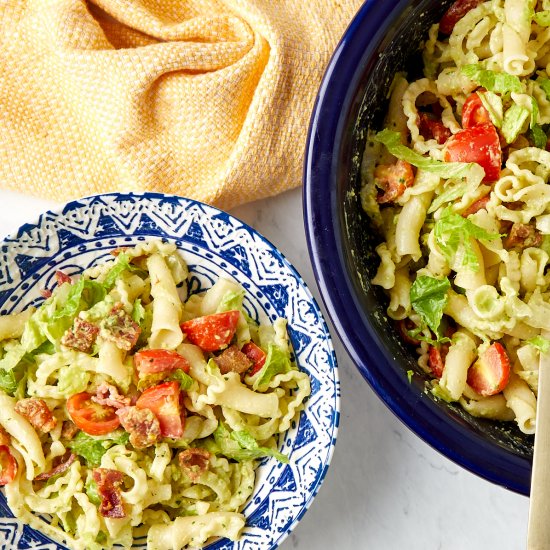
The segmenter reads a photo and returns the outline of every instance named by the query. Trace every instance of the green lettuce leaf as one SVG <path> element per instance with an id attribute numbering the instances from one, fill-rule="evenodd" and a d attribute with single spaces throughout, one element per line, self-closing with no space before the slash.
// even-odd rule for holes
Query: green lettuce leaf
<path id="1" fill-rule="evenodd" d="M 109 438 L 99 439 L 88 435 L 81 431 L 72 440 L 67 442 L 66 446 L 72 450 L 76 454 L 83 457 L 89 467 L 97 467 L 100 463 L 103 456 L 108 449 L 117 444 L 126 444 L 130 435 L 126 432 L 113 432 Z"/>
<path id="2" fill-rule="evenodd" d="M 282 351 L 279 347 L 273 344 L 268 345 L 266 360 L 262 368 L 256 376 L 257 376 L 253 384 L 253 390 L 267 386 L 275 375 L 288 372 L 291 368 L 290 360 L 287 354 Z"/>
<path id="3" fill-rule="evenodd" d="M 547 141 L 547 137 L 545 133 L 541 127 L 537 122 L 538 117 L 539 113 L 539 109 L 538 104 L 535 98 L 531 98 L 532 102 L 531 120 L 530 123 L 531 134 L 535 147 L 541 149 L 545 149 Z"/>
<path id="4" fill-rule="evenodd" d="M 539 335 L 530 339 L 526 340 L 526 342 L 540 351 L 541 353 L 546 354 L 550 349 L 550 340 L 547 339 Z"/>
<path id="5" fill-rule="evenodd" d="M 90 501 L 97 506 L 101 501 L 97 491 L 97 485 L 95 481 L 90 477 L 85 485 L 85 491 Z"/>
<path id="6" fill-rule="evenodd" d="M 539 76 L 536 80 L 536 81 L 545 93 L 546 94 L 546 98 L 550 101 L 550 79 L 545 77 Z"/>
<path id="7" fill-rule="evenodd" d="M 434 235 L 436 244 L 450 264 L 461 245 L 464 249 L 464 253 L 461 265 L 473 271 L 479 270 L 479 263 L 471 244 L 470 238 L 489 241 L 499 238 L 500 234 L 491 234 L 468 219 L 452 211 L 449 206 L 443 210 L 441 215 L 434 226 Z"/>
<path id="8" fill-rule="evenodd" d="M 463 196 L 468 189 L 468 185 L 464 183 L 460 183 L 453 185 L 446 185 L 444 191 L 433 200 L 427 213 L 432 213 L 439 209 L 445 203 L 453 201 L 458 198 Z"/>
<path id="9" fill-rule="evenodd" d="M 426 325 L 438 336 L 444 309 L 447 303 L 448 299 L 447 293 L 450 288 L 450 281 L 446 278 L 442 279 L 438 279 L 427 276 L 421 276 L 416 278 L 410 289 L 410 298 L 412 307 Z"/>
<path id="10" fill-rule="evenodd" d="M 434 173 L 445 179 L 457 179 L 470 176 L 473 167 L 478 166 L 473 163 L 444 162 L 425 157 L 402 144 L 400 134 L 394 131 L 385 129 L 375 135 L 374 139 L 386 146 L 390 153 L 399 159 L 406 161 L 415 166 L 428 172 Z"/>
<path id="11" fill-rule="evenodd" d="M 284 463 L 288 463 L 288 458 L 281 453 L 273 449 L 265 447 L 260 447 L 255 439 L 246 431 L 238 431 L 230 432 L 223 422 L 220 422 L 213 434 L 214 440 L 214 445 L 211 443 L 207 446 L 209 451 L 217 454 L 221 454 L 229 458 L 239 462 L 245 460 L 254 460 L 266 457 L 273 457 Z"/>
<path id="12" fill-rule="evenodd" d="M 196 385 L 196 381 L 190 376 L 181 369 L 176 369 L 175 371 L 171 372 L 167 379 L 173 381 L 178 381 L 182 390 L 187 391 L 191 389 Z"/>
<path id="13" fill-rule="evenodd" d="M 54 320 L 60 319 L 66 317 L 73 319 L 82 309 L 87 309 L 100 302 L 106 297 L 106 289 L 99 283 L 81 277 L 76 284 L 73 284 L 67 297 L 67 299 L 63 307 L 56 311 L 53 316 Z"/>
<path id="14" fill-rule="evenodd" d="M 502 94 L 513 93 L 511 92 L 520 93 L 523 91 L 522 85 L 520 79 L 516 76 L 505 73 L 497 72 L 485 69 L 479 64 L 464 65 L 461 69 L 462 73 L 477 84 L 489 91 Z"/>
<path id="15" fill-rule="evenodd" d="M 529 110 L 514 103 L 509 109 L 505 112 L 501 130 L 504 137 L 507 143 L 511 143 L 514 142 L 522 130 L 523 126 L 530 116 Z"/>
<path id="16" fill-rule="evenodd" d="M 502 98 L 498 95 L 493 92 L 487 91 L 485 92 L 478 92 L 478 95 L 483 105 L 488 112 L 492 122 L 497 128 L 501 128 L 503 120 L 503 105 Z"/>
<path id="17" fill-rule="evenodd" d="M 537 24 L 541 26 L 546 27 L 550 26 L 550 13 L 549 9 L 544 11 L 540 11 L 534 14 L 533 19 Z"/>
<path id="18" fill-rule="evenodd" d="M 237 291 L 227 291 L 222 298 L 217 308 L 216 312 L 218 313 L 235 310 L 242 311 L 243 300 L 245 295 L 244 289 Z"/>
<path id="19" fill-rule="evenodd" d="M 144 320 L 145 316 L 145 309 L 142 304 L 140 298 L 137 298 L 133 304 L 133 308 L 131 314 L 133 321 L 139 324 Z"/>
<path id="20" fill-rule="evenodd" d="M 120 253 L 117 258 L 113 266 L 109 271 L 105 277 L 102 284 L 103 288 L 107 291 L 111 290 L 115 286 L 116 282 L 124 271 L 134 271 L 140 268 L 131 264 L 128 255 L 124 253 Z"/>

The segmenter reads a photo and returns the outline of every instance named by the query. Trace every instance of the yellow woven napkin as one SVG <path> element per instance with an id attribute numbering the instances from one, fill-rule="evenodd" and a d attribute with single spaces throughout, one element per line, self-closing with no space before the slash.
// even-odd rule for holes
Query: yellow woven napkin
<path id="1" fill-rule="evenodd" d="M 0 187 L 61 201 L 98 192 L 148 190 L 178 194 L 212 203 L 226 209 L 300 185 L 307 128 L 317 89 L 331 53 L 362 0 L 92 0 L 2 0 L 0 4 Z"/>

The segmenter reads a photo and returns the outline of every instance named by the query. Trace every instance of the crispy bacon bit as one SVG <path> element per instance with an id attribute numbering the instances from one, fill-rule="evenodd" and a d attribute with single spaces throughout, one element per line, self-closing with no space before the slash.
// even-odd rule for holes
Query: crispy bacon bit
<path id="1" fill-rule="evenodd" d="M 49 472 L 45 472 L 39 475 L 34 478 L 35 481 L 43 481 L 62 473 L 66 471 L 72 464 L 76 459 L 76 455 L 68 451 L 61 457 L 56 457 L 60 460 L 54 460 L 53 468 Z"/>
<path id="2" fill-rule="evenodd" d="M 439 145 L 444 144 L 451 135 L 451 131 L 433 114 L 424 112 L 419 112 L 419 119 L 418 124 L 420 133 L 424 139 L 435 139 Z"/>
<path id="3" fill-rule="evenodd" d="M 211 453 L 205 449 L 199 448 L 190 448 L 179 453 L 178 458 L 180 465 L 191 481 L 196 482 L 208 469 Z"/>
<path id="4" fill-rule="evenodd" d="M 15 406 L 15 411 L 27 419 L 34 428 L 44 433 L 50 432 L 57 424 L 57 419 L 53 416 L 46 403 L 43 399 L 35 398 L 26 398 L 17 402 Z"/>
<path id="5" fill-rule="evenodd" d="M 50 298 L 52 295 L 52 291 L 48 289 L 41 289 L 40 292 L 41 296 L 46 299 Z"/>
<path id="6" fill-rule="evenodd" d="M 116 304 L 111 311 L 108 317 L 103 320 L 101 326 L 101 336 L 107 340 L 114 342 L 116 346 L 120 349 L 127 351 L 131 350 L 136 344 L 141 332 L 141 329 L 138 324 L 134 322 L 130 315 L 123 309 L 123 304 Z"/>
<path id="7" fill-rule="evenodd" d="M 60 286 L 65 283 L 67 283 L 72 284 L 72 280 L 70 276 L 61 271 L 56 271 L 55 275 L 56 277 L 57 284 Z"/>
<path id="8" fill-rule="evenodd" d="M 449 344 L 443 344 L 439 347 L 431 346 L 430 345 L 428 355 L 428 365 L 431 370 L 432 374 L 437 378 L 441 378 L 444 370 L 445 359 L 449 349 Z"/>
<path id="9" fill-rule="evenodd" d="M 414 322 L 407 318 L 406 319 L 400 320 L 396 323 L 398 331 L 401 337 L 405 343 L 416 346 L 420 345 L 420 340 L 410 336 L 409 332 L 417 328 Z"/>
<path id="10" fill-rule="evenodd" d="M 5 430 L 1 425 L 0 428 L 0 446 L 9 446 L 11 442 L 11 437 Z"/>
<path id="11" fill-rule="evenodd" d="M 222 374 L 225 374 L 229 372 L 236 372 L 240 374 L 245 372 L 252 366 L 253 362 L 242 352 L 234 345 L 232 345 L 225 349 L 221 354 L 214 358 Z"/>
<path id="12" fill-rule="evenodd" d="M 99 511 L 103 517 L 116 518 L 124 518 L 125 514 L 120 489 L 123 479 L 123 475 L 120 471 L 104 468 L 96 468 L 92 470 L 92 477 L 97 485 L 97 490 L 101 500 Z"/>
<path id="13" fill-rule="evenodd" d="M 490 198 L 490 195 L 487 195 L 477 200 L 468 207 L 461 215 L 465 218 L 472 214 L 474 214 L 480 210 L 485 209 Z"/>
<path id="14" fill-rule="evenodd" d="M 65 332 L 61 340 L 61 344 L 70 348 L 86 353 L 90 353 L 99 333 L 99 327 L 94 324 L 77 317 L 74 320 L 73 327 Z"/>
<path id="15" fill-rule="evenodd" d="M 129 441 L 136 448 L 145 448 L 155 444 L 161 435 L 161 431 L 159 421 L 152 411 L 146 408 L 138 408 L 134 406 L 121 408 L 117 410 L 117 414 L 124 429 L 130 434 Z"/>
<path id="16" fill-rule="evenodd" d="M 72 440 L 77 433 L 78 433 L 79 429 L 71 420 L 67 420 L 63 422 L 63 424 L 61 433 L 61 437 L 68 440 Z"/>
<path id="17" fill-rule="evenodd" d="M 377 200 L 380 204 L 392 202 L 404 193 L 405 189 L 414 183 L 414 173 L 411 165 L 407 162 L 399 159 L 395 164 L 382 164 L 377 166 L 374 172 L 374 178 L 376 186 L 383 190 L 383 194 L 378 196 Z"/>
<path id="18" fill-rule="evenodd" d="M 104 382 L 96 389 L 96 395 L 91 397 L 91 400 L 99 404 L 109 406 L 118 409 L 130 406 L 131 402 L 130 398 L 119 393 L 118 388 L 110 384 Z"/>
<path id="19" fill-rule="evenodd" d="M 522 248 L 535 247 L 539 247 L 542 243 L 542 235 L 532 226 L 528 224 L 517 223 L 513 223 L 512 227 L 503 242 L 504 247 L 508 249 L 516 247 Z"/>

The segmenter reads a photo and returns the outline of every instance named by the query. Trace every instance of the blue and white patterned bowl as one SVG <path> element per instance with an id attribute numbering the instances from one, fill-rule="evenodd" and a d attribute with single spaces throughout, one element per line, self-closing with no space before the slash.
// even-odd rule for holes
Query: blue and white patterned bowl
<path id="1" fill-rule="evenodd" d="M 210 550 L 275 549 L 286 537 L 308 509 L 324 478 L 333 452 L 339 420 L 339 386 L 336 362 L 329 332 L 317 305 L 299 274 L 275 247 L 250 227 L 230 215 L 210 206 L 189 199 L 153 193 L 135 194 L 114 193 L 94 196 L 68 203 L 61 211 L 43 213 L 36 222 L 27 224 L 0 243 L 0 315 L 17 311 L 41 301 L 40 290 L 51 287 L 57 269 L 73 275 L 105 259 L 113 248 L 132 245 L 149 238 L 157 238 L 176 243 L 191 268 L 193 290 L 207 289 L 221 274 L 236 280 L 247 290 L 245 306 L 252 317 L 258 320 L 285 317 L 289 322 L 289 332 L 298 366 L 310 376 L 312 392 L 298 421 L 280 440 L 280 450 L 289 456 L 289 464 L 283 464 L 272 458 L 263 460 L 257 473 L 256 488 L 245 508 L 246 526 L 238 543 L 221 538 L 206 547 Z M 65 548 L 13 518 L 4 496 L 0 493 L 0 535 L 3 550 Z"/>

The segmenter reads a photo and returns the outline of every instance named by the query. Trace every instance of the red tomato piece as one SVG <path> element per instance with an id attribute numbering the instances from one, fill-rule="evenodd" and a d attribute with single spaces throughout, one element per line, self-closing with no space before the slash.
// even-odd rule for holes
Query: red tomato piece
<path id="1" fill-rule="evenodd" d="M 481 354 L 476 362 L 469 368 L 467 378 L 467 383 L 478 393 L 483 396 L 491 396 L 499 393 L 504 389 L 508 382 L 510 374 L 510 363 L 509 358 L 503 346 L 496 341 Z"/>
<path id="2" fill-rule="evenodd" d="M 456 0 L 449 8 L 442 18 L 439 25 L 439 31 L 444 34 L 450 35 L 452 32 L 457 22 L 467 13 L 486 0 Z"/>
<path id="3" fill-rule="evenodd" d="M 428 353 L 428 365 L 433 375 L 434 376 L 439 379 L 442 377 L 444 366 L 444 359 L 448 350 L 448 346 L 446 350 L 430 345 Z"/>
<path id="4" fill-rule="evenodd" d="M 181 329 L 185 334 L 189 342 L 198 346 L 205 351 L 216 351 L 228 345 L 231 341 L 235 333 L 240 316 L 240 312 L 235 310 L 219 313 L 196 318 L 185 322 L 181 324 Z"/>
<path id="5" fill-rule="evenodd" d="M 96 436 L 108 434 L 116 429 L 120 426 L 120 421 L 116 413 L 116 408 L 97 403 L 92 400 L 92 395 L 86 392 L 81 392 L 70 397 L 67 401 L 67 410 L 76 426 L 87 434 Z"/>
<path id="6" fill-rule="evenodd" d="M 404 193 L 405 189 L 413 185 L 414 181 L 414 173 L 411 164 L 400 159 L 394 164 L 381 164 L 376 167 L 374 173 L 374 178 L 376 186 L 383 190 L 383 194 L 377 197 L 377 202 L 382 204 L 392 202 Z"/>
<path id="7" fill-rule="evenodd" d="M 463 217 L 468 217 L 468 216 L 477 212 L 482 209 L 486 208 L 487 205 L 490 199 L 490 195 L 487 195 L 472 203 L 462 214 Z"/>
<path id="8" fill-rule="evenodd" d="M 451 135 L 451 131 L 438 119 L 432 113 L 419 112 L 419 129 L 420 133 L 424 139 L 435 139 L 440 144 L 444 144 Z"/>
<path id="9" fill-rule="evenodd" d="M 488 124 L 492 124 L 489 113 L 483 104 L 478 93 L 473 91 L 468 97 L 463 105 L 462 114 L 462 127 L 466 129 L 467 128 Z"/>
<path id="10" fill-rule="evenodd" d="M 189 372 L 190 366 L 187 360 L 182 356 L 176 352 L 171 350 L 157 349 L 142 350 L 136 353 L 133 358 L 135 367 L 140 375 L 154 374 L 163 372 L 167 372 L 180 369 L 187 373 Z"/>
<path id="11" fill-rule="evenodd" d="M 183 421 L 182 408 L 180 404 L 180 397 L 181 393 L 179 381 L 172 381 L 163 383 L 149 388 L 143 392 L 136 402 L 136 407 L 142 409 L 148 409 L 152 411 L 157 418 L 159 422 L 162 437 L 180 438 L 183 433 Z"/>
<path id="12" fill-rule="evenodd" d="M 493 124 L 486 124 L 461 130 L 452 136 L 446 143 L 444 147 L 444 160 L 448 162 L 473 162 L 481 165 L 485 172 L 484 182 L 492 182 L 497 180 L 500 175 L 502 160 L 502 152 L 499 137 Z"/>
<path id="13" fill-rule="evenodd" d="M 3 486 L 7 484 L 12 482 L 15 478 L 17 471 L 18 464 L 16 460 L 11 453 L 8 446 L 2 445 L 0 448 L 0 486 Z"/>
<path id="14" fill-rule="evenodd" d="M 265 363 L 266 357 L 266 353 L 258 346 L 252 342 L 248 342 L 240 349 L 253 363 L 248 372 L 250 376 L 252 376 L 261 370 Z"/>

